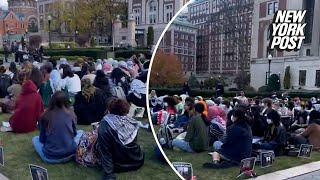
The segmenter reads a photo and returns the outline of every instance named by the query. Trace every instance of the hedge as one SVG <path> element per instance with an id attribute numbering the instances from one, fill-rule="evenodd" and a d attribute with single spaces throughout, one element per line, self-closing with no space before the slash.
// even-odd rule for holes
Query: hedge
<path id="1" fill-rule="evenodd" d="M 84 56 L 53 56 L 52 55 L 51 60 L 56 61 L 60 60 L 60 58 L 65 58 L 69 61 L 77 61 L 79 58 L 86 59 L 88 58 Z"/>
<path id="2" fill-rule="evenodd" d="M 302 91 L 289 91 L 288 94 L 291 97 L 309 98 L 314 97 L 320 97 L 320 90 L 314 91 L 309 91 L 306 90 Z M 155 90 L 158 96 L 169 95 L 176 95 L 174 94 L 180 95 L 182 91 L 182 88 L 178 89 L 179 88 L 154 88 L 150 87 L 148 91 Z M 208 98 L 215 96 L 215 90 L 205 90 L 195 89 L 191 89 L 191 95 L 194 96 L 198 96 L 198 95 L 203 97 Z M 246 96 L 251 98 L 258 97 L 269 97 L 274 93 L 270 92 L 258 92 L 250 91 L 246 92 L 245 91 Z M 225 91 L 224 95 L 222 96 L 227 97 L 235 97 L 236 95 L 239 91 Z M 278 97 L 281 97 L 283 91 L 276 92 Z"/>
<path id="3" fill-rule="evenodd" d="M 81 56 L 90 57 L 96 59 L 105 59 L 106 57 L 106 52 L 104 49 L 90 48 L 77 48 L 75 49 L 45 49 L 44 51 L 44 55 L 47 56 Z"/>
<path id="4" fill-rule="evenodd" d="M 94 59 L 103 59 L 107 58 L 107 49 L 101 48 L 77 48 L 75 49 L 45 49 L 44 54 L 47 56 L 82 56 L 91 57 Z M 139 53 L 145 54 L 146 58 L 147 59 L 151 59 L 151 54 L 150 50 L 144 49 L 119 49 L 115 50 L 115 59 L 119 59 L 124 60 L 129 58 L 134 54 L 141 54 Z"/>
<path id="5" fill-rule="evenodd" d="M 137 55 L 141 53 L 145 55 L 146 59 L 151 59 L 152 54 L 150 50 L 146 49 L 134 49 L 130 50 L 116 50 L 115 53 L 115 58 L 119 58 L 119 57 L 127 59 L 131 57 L 134 53 L 135 54 Z"/>

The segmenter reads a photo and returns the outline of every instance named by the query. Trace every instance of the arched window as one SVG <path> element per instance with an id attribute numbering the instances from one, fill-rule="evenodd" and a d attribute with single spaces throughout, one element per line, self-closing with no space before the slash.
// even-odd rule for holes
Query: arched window
<path id="1" fill-rule="evenodd" d="M 32 17 L 32 18 L 29 19 L 28 26 L 28 31 L 31 32 L 38 32 L 38 23 L 37 19 Z"/>

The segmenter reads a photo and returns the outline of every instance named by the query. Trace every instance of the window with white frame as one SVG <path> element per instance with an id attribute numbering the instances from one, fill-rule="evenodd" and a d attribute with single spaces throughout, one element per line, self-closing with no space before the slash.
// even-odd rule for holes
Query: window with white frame
<path id="1" fill-rule="evenodd" d="M 169 4 L 165 5 L 165 12 L 164 12 L 166 17 L 165 18 L 166 21 L 165 22 L 167 23 L 172 19 L 173 15 L 173 4 Z"/>
<path id="2" fill-rule="evenodd" d="M 150 0 L 148 6 L 149 6 L 148 10 L 149 10 L 148 14 L 149 12 L 149 23 L 151 24 L 155 24 L 157 21 L 157 12 L 158 2 L 155 0 Z"/>
<path id="3" fill-rule="evenodd" d="M 141 13 L 140 8 L 137 8 L 133 10 L 133 12 L 137 26 L 138 25 L 141 23 L 141 15 L 140 11 Z"/>

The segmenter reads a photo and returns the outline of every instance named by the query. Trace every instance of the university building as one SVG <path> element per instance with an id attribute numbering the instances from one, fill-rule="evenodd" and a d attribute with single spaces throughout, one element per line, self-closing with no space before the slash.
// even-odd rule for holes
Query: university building
<path id="1" fill-rule="evenodd" d="M 147 46 L 147 39 L 148 27 L 153 27 L 154 33 L 154 40 L 153 44 L 157 44 L 156 43 L 164 29 L 173 17 L 188 0 L 128 0 L 128 14 L 132 14 L 134 16 L 136 23 L 136 39 L 138 46 Z"/>
<path id="2" fill-rule="evenodd" d="M 174 54 L 178 58 L 182 65 L 182 69 L 184 70 L 186 75 L 195 74 L 196 62 L 196 46 L 197 28 L 186 19 L 187 18 L 179 17 L 175 19 L 166 32 L 161 41 L 158 50 L 160 50 L 167 54 Z"/>
<path id="3" fill-rule="evenodd" d="M 251 65 L 250 69 L 251 77 L 251 86 L 257 89 L 262 86 L 267 84 L 268 70 L 270 60 L 270 74 L 275 74 L 280 75 L 281 86 L 283 89 L 283 81 L 285 73 L 285 69 L 289 67 L 290 68 L 291 82 L 291 89 L 303 89 L 312 90 L 320 88 L 320 59 L 319 55 L 320 49 L 320 24 L 318 18 L 320 15 L 320 1 L 316 0 L 258 0 L 254 2 L 253 25 L 251 43 Z M 268 48 L 269 42 L 270 28 L 275 12 L 278 10 L 307 10 L 304 21 L 306 23 L 305 32 L 305 39 L 300 50 L 298 51 L 283 51 L 271 50 Z"/>
<path id="4" fill-rule="evenodd" d="M 4 10 L 0 8 L 0 37 L 1 35 L 3 41 L 9 40 L 10 41 L 20 41 L 21 37 L 25 35 L 26 33 L 30 33 L 37 32 L 38 30 L 37 8 L 35 0 L 10 0 L 12 1 L 8 1 L 8 10 Z"/>
<path id="5" fill-rule="evenodd" d="M 223 1 L 219 0 L 194 0 L 196 1 L 188 6 L 189 16 L 190 21 L 198 28 L 197 43 L 197 63 L 196 70 L 197 74 L 207 76 L 214 74 L 227 74 L 234 75 L 241 71 L 249 72 L 250 64 L 251 35 L 252 29 L 253 0 L 227 0 Z"/>

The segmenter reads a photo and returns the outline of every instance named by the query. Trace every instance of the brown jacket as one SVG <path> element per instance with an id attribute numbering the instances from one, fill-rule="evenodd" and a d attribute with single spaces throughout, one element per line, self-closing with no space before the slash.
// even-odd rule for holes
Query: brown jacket
<path id="1" fill-rule="evenodd" d="M 316 150 L 320 150 L 320 125 L 313 123 L 309 125 L 304 132 L 299 135 L 301 135 L 306 138 L 308 138 L 309 144 L 313 145 L 313 149 Z"/>

